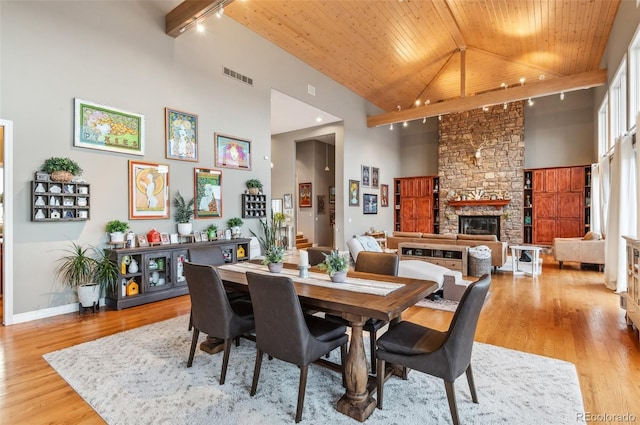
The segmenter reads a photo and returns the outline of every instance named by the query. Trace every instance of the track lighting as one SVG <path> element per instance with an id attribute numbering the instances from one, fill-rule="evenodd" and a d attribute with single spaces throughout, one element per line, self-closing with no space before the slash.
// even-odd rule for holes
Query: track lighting
<path id="1" fill-rule="evenodd" d="M 328 144 L 325 144 L 325 151 L 326 165 L 324 169 L 324 171 L 330 171 L 330 169 L 328 165 Z"/>
<path id="2" fill-rule="evenodd" d="M 528 104 L 529 106 L 533 106 L 535 102 L 530 98 L 528 100 Z"/>
<path id="3" fill-rule="evenodd" d="M 222 3 L 221 3 L 219 8 L 217 12 L 216 13 L 217 18 L 221 19 L 224 13 L 224 8 Z"/>
<path id="4" fill-rule="evenodd" d="M 426 117 L 423 117 L 422 123 L 425 124 L 426 122 Z"/>
<path id="5" fill-rule="evenodd" d="M 208 8 L 204 10 L 201 14 L 193 16 L 189 22 L 180 29 L 179 33 L 184 33 L 185 31 L 193 26 L 200 32 L 204 31 L 203 21 L 209 16 L 214 13 L 219 18 L 223 17 L 224 11 L 224 4 L 229 2 L 232 0 L 222 0 L 213 2 Z"/>
<path id="6" fill-rule="evenodd" d="M 560 95 L 560 100 L 564 100 L 565 95 L 564 92 L 561 92 Z"/>
<path id="7" fill-rule="evenodd" d="M 525 81 L 525 79 L 523 76 L 519 81 L 521 85 L 524 85 Z"/>
<path id="8" fill-rule="evenodd" d="M 408 122 L 406 121 L 403 122 L 403 127 L 407 127 L 408 126 Z"/>
<path id="9" fill-rule="evenodd" d="M 507 84 L 503 82 L 502 84 L 501 82 L 501 87 L 506 89 L 508 86 Z"/>
<path id="10" fill-rule="evenodd" d="M 425 102 L 425 105 L 429 105 L 430 104 L 430 100 L 428 98 Z"/>
<path id="11" fill-rule="evenodd" d="M 486 106 L 483 106 L 482 109 L 485 113 L 486 112 L 490 109 Z"/>
<path id="12" fill-rule="evenodd" d="M 442 120 L 442 116 L 440 115 L 438 115 L 438 120 L 441 121 Z"/>
<path id="13" fill-rule="evenodd" d="M 421 102 L 420 101 L 419 99 L 415 101 L 415 105 L 418 106 L 419 106 Z"/>
<path id="14" fill-rule="evenodd" d="M 391 123 L 389 129 L 389 130 L 393 130 L 393 123 Z"/>
<path id="15" fill-rule="evenodd" d="M 402 109 L 400 105 L 397 105 L 397 110 L 400 111 L 402 110 L 400 109 Z"/>
<path id="16" fill-rule="evenodd" d="M 196 24 L 196 28 L 198 32 L 203 32 L 205 28 L 204 29 L 203 23 L 202 25 L 200 21 L 197 21 Z"/>

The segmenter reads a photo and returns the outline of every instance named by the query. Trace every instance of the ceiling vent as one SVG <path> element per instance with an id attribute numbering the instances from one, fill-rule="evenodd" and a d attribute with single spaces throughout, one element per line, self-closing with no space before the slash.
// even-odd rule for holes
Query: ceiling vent
<path id="1" fill-rule="evenodd" d="M 253 79 L 240 73 L 230 69 L 226 67 L 223 67 L 223 74 L 229 77 L 244 83 L 250 86 L 253 86 Z"/>

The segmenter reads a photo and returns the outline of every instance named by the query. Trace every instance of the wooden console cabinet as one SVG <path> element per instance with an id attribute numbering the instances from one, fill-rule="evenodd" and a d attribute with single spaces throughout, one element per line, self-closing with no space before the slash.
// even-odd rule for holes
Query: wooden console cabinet
<path id="1" fill-rule="evenodd" d="M 623 237 L 626 241 L 627 275 L 627 281 L 628 285 L 627 292 L 625 296 L 626 300 L 626 312 L 627 323 L 636 327 L 640 326 L 640 240 L 624 236 Z"/>
<path id="2" fill-rule="evenodd" d="M 247 261 L 250 257 L 250 239 L 241 238 L 229 240 L 219 240 L 206 242 L 165 245 L 159 245 L 147 247 L 111 249 L 106 250 L 111 260 L 118 265 L 119 270 L 117 291 L 107 294 L 105 302 L 108 307 L 118 310 L 139 305 L 187 294 L 188 290 L 186 279 L 183 273 L 183 263 L 188 260 L 188 251 L 190 247 L 202 246 L 206 244 L 220 246 L 226 263 L 235 263 L 241 261 Z M 135 286 L 138 292 L 134 294 L 129 293 Z M 138 268 L 130 266 L 134 260 Z"/>
<path id="3" fill-rule="evenodd" d="M 398 254 L 401 260 L 421 260 L 447 268 L 451 270 L 460 271 L 464 275 L 468 274 L 468 246 L 444 245 L 435 244 L 413 243 L 407 242 L 398 244 Z"/>

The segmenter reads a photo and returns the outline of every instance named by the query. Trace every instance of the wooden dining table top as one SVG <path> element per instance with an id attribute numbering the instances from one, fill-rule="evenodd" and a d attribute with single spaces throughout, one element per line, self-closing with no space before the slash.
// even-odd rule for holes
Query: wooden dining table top
<path id="1" fill-rule="evenodd" d="M 296 276 L 284 275 L 291 278 L 301 303 L 305 306 L 332 313 L 346 314 L 389 321 L 400 316 L 402 312 L 439 288 L 438 284 L 432 281 L 351 271 L 346 275 L 350 277 L 385 282 L 399 283 L 400 287 L 386 295 L 380 295 L 344 290 L 334 287 L 326 287 L 300 282 Z M 245 272 L 230 270 L 218 267 L 218 272 L 226 287 L 238 291 L 249 292 Z M 298 265 L 285 263 L 284 268 L 298 270 Z M 309 272 L 326 273 L 318 268 L 312 267 Z"/>

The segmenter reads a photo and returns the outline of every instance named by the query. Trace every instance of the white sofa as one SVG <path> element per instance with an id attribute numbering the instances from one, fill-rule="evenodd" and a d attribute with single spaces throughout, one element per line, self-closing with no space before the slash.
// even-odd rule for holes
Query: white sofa
<path id="1" fill-rule="evenodd" d="M 398 276 L 432 281 L 436 282 L 443 291 L 443 297 L 447 299 L 459 301 L 467 285 L 472 283 L 464 280 L 461 272 L 451 270 L 441 266 L 427 262 L 418 260 L 401 260 L 399 263 Z M 371 236 L 357 236 L 347 241 L 347 246 L 354 262 L 357 258 L 358 254 L 363 251 L 378 252 L 384 252 L 377 243 Z"/>

